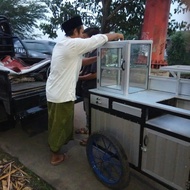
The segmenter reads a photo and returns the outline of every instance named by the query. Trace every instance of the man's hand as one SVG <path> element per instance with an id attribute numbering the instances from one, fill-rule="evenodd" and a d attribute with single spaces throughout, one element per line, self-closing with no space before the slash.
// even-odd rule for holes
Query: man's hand
<path id="1" fill-rule="evenodd" d="M 119 33 L 108 33 L 106 34 L 108 38 L 108 41 L 110 41 L 117 40 L 115 41 L 120 40 L 124 40 L 124 38 L 123 34 Z"/>

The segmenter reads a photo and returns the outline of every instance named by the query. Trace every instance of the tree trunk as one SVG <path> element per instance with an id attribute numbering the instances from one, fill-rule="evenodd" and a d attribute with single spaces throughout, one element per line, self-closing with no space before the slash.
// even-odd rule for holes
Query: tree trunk
<path id="1" fill-rule="evenodd" d="M 112 0 L 102 0 L 102 13 L 103 15 L 101 25 L 101 33 L 106 33 L 110 32 L 108 27 L 107 29 L 106 27 L 107 23 L 107 19 L 110 13 L 110 8 Z M 109 25 L 108 26 L 109 28 Z"/>

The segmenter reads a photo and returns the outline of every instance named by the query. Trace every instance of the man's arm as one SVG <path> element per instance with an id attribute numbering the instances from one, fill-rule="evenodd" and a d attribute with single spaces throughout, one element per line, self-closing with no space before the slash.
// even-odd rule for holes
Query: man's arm
<path id="1" fill-rule="evenodd" d="M 91 63 L 97 62 L 97 56 L 92 56 L 94 57 L 84 58 L 82 60 L 82 64 L 83 66 L 93 64 Z"/>
<path id="2" fill-rule="evenodd" d="M 108 37 L 108 41 L 119 40 L 124 40 L 124 38 L 123 34 L 117 33 L 106 33 L 108 34 L 104 34 Z M 87 58 L 83 58 L 82 63 L 83 66 L 92 64 L 93 63 L 97 61 L 97 56 L 92 56 L 94 57 Z"/>
<path id="3" fill-rule="evenodd" d="M 91 80 L 96 78 L 97 77 L 97 73 L 91 73 L 81 76 L 79 76 L 79 80 Z"/>

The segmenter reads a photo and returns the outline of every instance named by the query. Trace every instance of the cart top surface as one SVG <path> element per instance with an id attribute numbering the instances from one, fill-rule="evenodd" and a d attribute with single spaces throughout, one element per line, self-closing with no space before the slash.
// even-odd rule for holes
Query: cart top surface
<path id="1" fill-rule="evenodd" d="M 128 101 L 143 105 L 157 108 L 173 112 L 190 116 L 190 111 L 188 110 L 176 107 L 174 107 L 158 103 L 161 101 L 176 97 L 176 95 L 172 93 L 159 91 L 153 90 L 146 90 L 135 93 L 130 94 L 126 95 L 119 94 L 108 92 L 103 90 L 95 89 L 90 90 L 90 91 L 98 94 L 119 99 Z M 180 98 L 185 99 L 190 101 L 190 97 L 188 96 L 179 96 L 176 98 Z"/>

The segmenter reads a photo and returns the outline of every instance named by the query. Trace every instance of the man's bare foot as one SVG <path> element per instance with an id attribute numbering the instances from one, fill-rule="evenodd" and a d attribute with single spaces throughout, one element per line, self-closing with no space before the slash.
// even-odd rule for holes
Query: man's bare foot
<path id="1" fill-rule="evenodd" d="M 65 154 L 57 154 L 53 153 L 51 159 L 51 164 L 54 165 L 54 166 L 59 164 L 65 160 Z"/>

